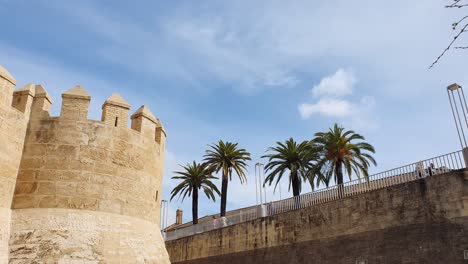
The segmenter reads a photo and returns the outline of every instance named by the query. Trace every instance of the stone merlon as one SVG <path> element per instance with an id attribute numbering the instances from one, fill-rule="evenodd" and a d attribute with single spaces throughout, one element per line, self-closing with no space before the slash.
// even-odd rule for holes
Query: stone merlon
<path id="1" fill-rule="evenodd" d="M 62 94 L 62 99 L 61 118 L 67 119 L 78 120 L 87 120 L 89 107 L 91 96 L 80 86 L 78 85 L 68 90 Z"/>
<path id="2" fill-rule="evenodd" d="M 115 93 L 110 96 L 105 102 L 102 107 L 102 116 L 101 120 L 105 123 L 117 127 L 123 127 L 128 128 L 128 119 L 130 106 L 119 94 Z"/>
<path id="3" fill-rule="evenodd" d="M 91 100 L 91 97 L 85 89 L 79 85 L 76 85 L 76 86 L 66 91 L 62 94 L 62 98 L 71 98 L 78 99 Z"/>
<path id="4" fill-rule="evenodd" d="M 20 111 L 24 113 L 30 113 L 31 108 L 35 94 L 35 85 L 31 83 L 30 83 L 15 91 L 14 91 L 13 95 L 13 99 L 12 106 Z"/>
<path id="5" fill-rule="evenodd" d="M 13 77 L 4 67 L 0 65 L 0 77 L 10 82 L 11 84 L 16 85 L 16 81 Z"/>
<path id="6" fill-rule="evenodd" d="M 108 105 L 113 105 L 128 109 L 130 109 L 130 106 L 126 100 L 122 98 L 120 94 L 116 93 L 114 93 L 106 100 L 103 106 Z"/>

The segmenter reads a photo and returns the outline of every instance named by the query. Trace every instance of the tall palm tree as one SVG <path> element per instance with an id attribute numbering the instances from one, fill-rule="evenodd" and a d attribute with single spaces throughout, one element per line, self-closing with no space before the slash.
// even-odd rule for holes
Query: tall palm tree
<path id="1" fill-rule="evenodd" d="M 212 180 L 219 178 L 213 177 L 211 168 L 205 163 L 200 164 L 194 161 L 192 163 L 185 166 L 181 166 L 184 171 L 174 172 L 178 175 L 171 178 L 173 179 L 182 180 L 171 192 L 171 200 L 177 195 L 182 196 L 182 202 L 186 196 L 192 196 L 192 215 L 193 219 L 192 221 L 194 225 L 198 223 L 198 204 L 199 190 L 203 189 L 206 196 L 214 201 L 215 201 L 215 193 L 219 195 L 220 193 L 217 187 L 213 184 Z"/>
<path id="2" fill-rule="evenodd" d="M 246 175 L 245 174 L 247 167 L 246 161 L 251 160 L 249 152 L 242 148 L 238 148 L 238 143 L 224 142 L 221 140 L 216 144 L 207 145 L 210 147 L 204 156 L 204 161 L 209 164 L 216 173 L 221 171 L 222 175 L 221 200 L 220 216 L 225 216 L 226 212 L 227 193 L 228 187 L 228 183 L 232 178 L 233 169 L 239 178 L 242 184 L 247 181 Z"/>
<path id="3" fill-rule="evenodd" d="M 351 181 L 352 172 L 360 179 L 362 175 L 368 181 L 368 167 L 372 164 L 376 167 L 376 162 L 370 153 L 375 153 L 374 146 L 362 141 L 366 139 L 362 135 L 358 134 L 351 130 L 346 130 L 336 124 L 326 132 L 322 132 L 316 133 L 314 138 L 311 142 L 319 151 L 320 157 L 312 172 L 319 175 L 325 179 L 327 183 L 333 177 L 339 188 L 339 196 L 343 197 L 343 171 L 345 171 Z"/>
<path id="4" fill-rule="evenodd" d="M 264 184 L 269 183 L 270 186 L 276 179 L 275 190 L 284 173 L 289 172 L 289 189 L 293 188 L 293 196 L 299 196 L 302 188 L 302 182 L 308 180 L 308 173 L 313 166 L 313 162 L 317 157 L 316 153 L 308 141 L 304 141 L 299 144 L 296 143 L 292 137 L 283 143 L 281 142 L 276 142 L 277 146 L 268 148 L 271 153 L 261 157 L 264 158 L 268 158 L 268 162 L 265 167 L 266 172 L 270 173 L 266 176 Z"/>

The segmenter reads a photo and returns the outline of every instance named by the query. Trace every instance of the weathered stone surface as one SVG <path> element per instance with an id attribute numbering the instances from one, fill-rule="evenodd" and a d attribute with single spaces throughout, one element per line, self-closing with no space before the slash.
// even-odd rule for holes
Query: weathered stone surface
<path id="1" fill-rule="evenodd" d="M 13 92 L 15 88 L 16 81 L 4 67 L 0 66 L 0 169 L 0 260 L 1 264 L 8 262 L 8 242 L 10 230 L 10 211 L 12 199 L 19 168 L 27 125 L 28 119 L 28 115 L 12 106 Z M 18 102 L 18 108 L 23 107 L 24 110 L 29 109 L 28 100 Z M 26 97 L 28 97 L 29 92 L 26 91 Z"/>
<path id="2" fill-rule="evenodd" d="M 466 229 L 468 222 L 464 218 L 464 222 L 456 220 L 452 222 L 410 225 L 390 228 L 383 230 L 366 232 L 355 234 L 289 244 L 234 253 L 174 263 L 195 264 L 215 264 L 219 263 L 242 264 L 259 263 L 282 264 L 286 263 L 291 264 L 313 263 L 354 264 L 358 260 L 367 260 L 367 263 L 392 264 L 409 263 L 434 264 L 438 263 L 463 264 L 467 262 L 463 258 L 463 252 L 468 244 L 468 233 Z"/>
<path id="3" fill-rule="evenodd" d="M 10 234 L 10 219 L 11 209 L 7 208 L 0 207 L 0 263 L 8 263 L 8 249 Z"/>
<path id="4" fill-rule="evenodd" d="M 10 246 L 10 263 L 147 263 L 168 264 L 169 260 L 159 229 L 158 225 L 141 219 L 108 213 L 84 210 L 54 209 L 29 209 L 13 210 Z"/>
<path id="5" fill-rule="evenodd" d="M 65 92 L 62 96 L 61 117 L 50 117 L 51 99 L 41 85 L 28 84 L 14 93 L 15 79 L 0 65 L 0 264 L 39 263 L 170 263 L 159 231 L 160 197 L 164 157 L 165 134 L 156 142 L 156 130 L 142 132 L 127 128 L 129 105 L 119 96 L 111 96 L 105 103 L 111 107 L 102 111 L 120 118 L 119 123 L 92 121 L 87 119 L 90 96 L 82 87 L 77 86 Z"/>
<path id="6" fill-rule="evenodd" d="M 30 177 L 23 176 L 18 178 L 12 208 L 17 209 L 29 208 L 32 203 L 34 207 L 57 207 L 59 204 L 68 208 L 83 208 L 89 210 L 101 210 L 117 212 L 159 223 L 159 210 L 160 196 L 156 201 L 156 194 L 161 192 L 163 157 L 160 146 L 155 139 L 151 140 L 136 131 L 120 127 L 110 127 L 98 121 L 82 120 L 65 120 L 61 118 L 49 118 L 31 122 L 26 138 L 19 175 L 35 175 Z M 58 203 L 57 199 L 69 201 L 67 203 Z M 44 195 L 56 197 L 44 199 Z"/>
<path id="7" fill-rule="evenodd" d="M 352 197 L 248 222 L 168 242 L 166 244 L 172 263 L 191 264 L 232 263 L 354 263 L 359 259 L 367 259 L 369 263 L 465 263 L 463 259 L 463 250 L 468 250 L 468 218 L 466 212 L 468 208 L 464 204 L 468 195 L 468 171 L 455 171 Z"/>

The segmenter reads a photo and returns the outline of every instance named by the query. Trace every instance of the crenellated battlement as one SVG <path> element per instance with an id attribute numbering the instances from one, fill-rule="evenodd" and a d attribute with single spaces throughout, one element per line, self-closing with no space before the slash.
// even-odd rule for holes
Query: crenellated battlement
<path id="1" fill-rule="evenodd" d="M 16 81 L 7 70 L 0 66 L 0 259 L 1 264 L 12 260 L 27 263 L 49 262 L 54 263 L 67 263 L 72 259 L 78 261 L 117 263 L 135 263 L 142 260 L 141 256 L 151 263 L 170 263 L 159 229 L 161 194 L 166 134 L 160 122 L 145 105 L 132 114 L 129 128 L 130 105 L 119 94 L 113 94 L 103 103 L 101 121 L 88 119 L 89 108 L 92 97 L 83 87 L 77 85 L 63 93 L 59 116 L 51 116 L 52 98 L 42 85 L 28 84 L 16 90 Z"/>
<path id="2" fill-rule="evenodd" d="M 50 114 L 52 104 L 52 100 L 45 88 L 41 85 L 36 85 L 29 83 L 13 92 L 12 107 L 26 114 L 30 115 L 31 120 L 53 118 Z M 62 94 L 62 101 L 60 119 L 72 121 L 84 121 L 88 120 L 89 106 L 92 98 L 86 90 L 81 85 L 77 85 Z M 128 128 L 129 115 L 131 107 L 125 99 L 119 94 L 115 93 L 110 96 L 103 104 L 102 109 L 101 122 L 109 126 L 121 128 Z M 130 128 L 139 132 L 146 136 L 152 137 L 160 145 L 166 137 L 166 133 L 159 119 L 155 117 L 148 107 L 143 105 L 131 115 L 131 123 Z M 88 121 L 100 122 L 94 120 Z"/>

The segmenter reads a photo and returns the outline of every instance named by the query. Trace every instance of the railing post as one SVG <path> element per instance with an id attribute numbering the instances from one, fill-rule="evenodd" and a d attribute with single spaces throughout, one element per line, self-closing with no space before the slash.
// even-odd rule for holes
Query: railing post
<path id="1" fill-rule="evenodd" d="M 464 164 L 464 168 L 466 168 L 468 163 L 468 147 L 466 147 L 462 149 Z"/>
<path id="2" fill-rule="evenodd" d="M 266 215 L 266 210 L 265 205 L 261 204 L 263 205 L 258 206 L 258 213 L 259 217 L 265 217 Z"/>

